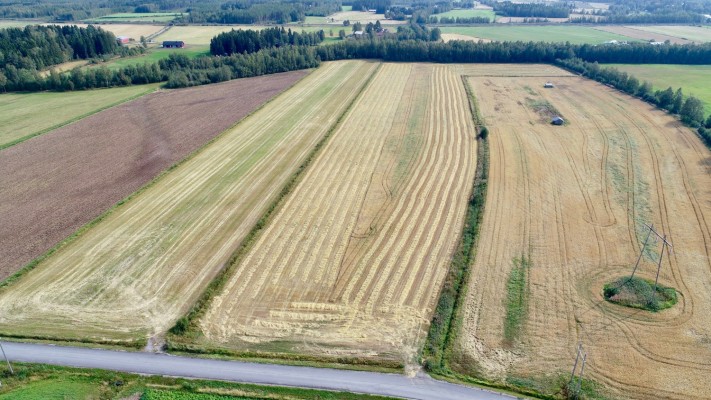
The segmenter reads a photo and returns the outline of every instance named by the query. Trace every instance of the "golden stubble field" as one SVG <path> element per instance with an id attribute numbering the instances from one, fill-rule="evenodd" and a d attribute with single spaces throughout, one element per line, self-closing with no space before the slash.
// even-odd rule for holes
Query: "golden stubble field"
<path id="1" fill-rule="evenodd" d="M 588 353 L 585 376 L 602 384 L 617 397 L 634 398 L 706 399 L 711 391 L 711 262 L 709 255 L 711 248 L 711 154 L 693 133 L 664 112 L 600 84 L 577 77 L 484 77 L 470 78 L 482 114 L 489 129 L 491 160 L 486 208 L 468 288 L 462 326 L 455 352 L 461 370 L 496 380 L 523 378 L 545 383 L 570 374 L 579 341 Z M 679 290 L 679 303 L 670 309 L 655 313 L 615 306 L 602 300 L 602 284 L 630 273 L 645 236 L 643 223 L 653 223 L 674 244 L 674 253 L 663 261 L 660 282 Z M 531 262 L 527 275 L 528 314 L 514 343 L 504 340 L 507 282 L 515 258 L 524 256 Z M 534 109 L 546 101 L 570 123 L 556 128 Z M 654 279 L 654 259 L 644 258 L 639 275 Z M 556 89 L 542 89 L 545 79 L 554 81 Z M 523 73 L 529 66 L 519 66 Z"/>
<path id="2" fill-rule="evenodd" d="M 134 340 L 165 332 L 191 305 L 226 262 L 317 143 L 330 130 L 376 68 L 377 64 L 360 61 L 327 63 L 223 135 L 192 158 L 116 209 L 101 221 L 65 245 L 18 280 L 0 289 L 0 332 L 19 335 L 64 339 L 119 340 Z"/>
<path id="3" fill-rule="evenodd" d="M 405 362 L 413 361 L 426 335 L 440 288 L 461 230 L 476 166 L 476 135 L 463 83 L 456 67 L 430 64 L 383 64 L 293 192 L 289 196 L 254 245 L 237 266 L 236 271 L 199 323 L 204 335 L 203 344 L 236 350 L 292 352 L 322 356 L 374 357 Z"/>

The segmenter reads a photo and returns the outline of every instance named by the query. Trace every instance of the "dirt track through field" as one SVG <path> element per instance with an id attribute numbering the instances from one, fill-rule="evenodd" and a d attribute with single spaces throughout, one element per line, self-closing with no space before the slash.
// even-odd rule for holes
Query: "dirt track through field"
<path id="1" fill-rule="evenodd" d="M 423 64 L 384 64 L 305 175 L 250 251 L 241 261 L 222 294 L 215 299 L 200 323 L 210 345 L 234 349 L 281 351 L 334 356 L 379 357 L 411 362 L 424 338 L 457 238 L 460 234 L 476 163 L 474 127 L 463 84 L 455 66 Z"/>
<path id="2" fill-rule="evenodd" d="M 614 398 L 709 398 L 711 369 L 711 184 L 711 154 L 693 133 L 671 117 L 649 105 L 594 82 L 575 77 L 554 77 L 555 89 L 543 89 L 541 78 L 480 77 L 470 79 L 482 113 L 490 131 L 491 159 L 487 203 L 476 258 L 471 275 L 458 351 L 471 363 L 466 368 L 493 379 L 524 378 L 546 381 L 570 374 L 578 341 L 583 343 L 588 355 L 585 375 L 611 389 Z M 661 283 L 677 288 L 681 294 L 678 306 L 655 314 L 612 305 L 602 300 L 602 285 L 630 272 L 645 236 L 643 223 L 653 223 L 674 244 L 674 253 L 662 263 Z M 511 346 L 504 341 L 505 302 L 508 278 L 513 258 L 523 256 L 531 261 L 527 285 L 529 308 L 519 339 Z M 570 124 L 554 128 L 528 105 L 533 101 L 548 101 Z M 654 279 L 658 248 L 643 259 L 638 275 Z"/>
<path id="3" fill-rule="evenodd" d="M 227 260 L 316 143 L 329 129 L 375 67 L 372 63 L 355 61 L 325 65 L 236 126 L 143 192 L 120 207 L 80 237 L 62 248 L 17 282 L 0 290 L 0 331 L 66 338 L 89 337 L 95 339 L 134 339 L 165 331 L 192 303 Z M 188 97 L 188 103 L 198 100 Z"/>
<path id="4" fill-rule="evenodd" d="M 304 76 L 306 72 L 301 71 L 240 80 L 220 84 L 182 90 L 158 92 L 104 111 L 9 148 L 0 151 L 0 254 L 0 279 L 4 279 L 136 190 L 167 168 L 179 161 L 262 104 Z"/>

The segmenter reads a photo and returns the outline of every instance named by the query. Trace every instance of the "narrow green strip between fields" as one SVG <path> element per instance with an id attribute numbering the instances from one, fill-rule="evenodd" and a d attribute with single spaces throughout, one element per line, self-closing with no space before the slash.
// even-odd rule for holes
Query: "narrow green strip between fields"
<path id="1" fill-rule="evenodd" d="M 504 335 L 505 343 L 509 346 L 513 346 L 519 338 L 527 316 L 528 307 L 527 284 L 527 276 L 531 261 L 524 256 L 512 260 L 512 267 L 507 284 L 507 294 L 505 302 L 506 314 L 504 324 Z"/>
<path id="2" fill-rule="evenodd" d="M 365 359 L 346 357 L 323 358 L 307 356 L 276 353 L 240 352 L 210 348 L 192 344 L 184 339 L 194 339 L 202 333 L 196 323 L 205 313 L 215 296 L 220 293 L 246 253 L 257 240 L 265 227 L 269 224 L 276 211 L 283 205 L 285 199 L 297 185 L 305 172 L 343 120 L 360 98 L 380 69 L 382 64 L 370 74 L 343 112 L 329 129 L 323 137 L 314 147 L 305 160 L 293 174 L 275 199 L 268 207 L 262 216 L 250 231 L 222 270 L 217 275 L 186 315 L 180 318 L 170 330 L 166 343 L 167 349 L 172 351 L 199 354 L 220 354 L 226 356 L 240 358 L 249 358 L 253 357 L 283 359 L 306 361 L 319 361 L 361 365 L 381 366 L 398 369 L 403 366 L 399 363 L 388 364 Z"/>
<path id="3" fill-rule="evenodd" d="M 104 106 L 55 125 L 49 127 L 16 139 L 6 143 L 0 144 L 0 150 L 7 148 L 25 141 L 37 136 L 41 135 L 62 127 L 78 121 L 85 118 L 105 110 L 136 99 L 153 92 L 157 89 L 156 85 L 150 85 L 151 87 L 144 91 L 135 95 Z M 111 90 L 109 89 L 99 89 L 102 90 Z"/>
<path id="4" fill-rule="evenodd" d="M 477 154 L 477 167 L 464 225 L 457 249 L 452 258 L 452 262 L 444 283 L 432 321 L 422 355 L 424 364 L 429 371 L 436 372 L 447 368 L 447 353 L 451 352 L 451 348 L 456 338 L 457 332 L 461 324 L 460 309 L 465 299 L 467 282 L 469 278 L 470 266 L 474 259 L 479 229 L 482 220 L 486 196 L 489 164 L 488 132 L 478 111 L 473 93 L 466 76 L 462 76 L 463 84 L 469 100 L 470 109 L 478 135 Z"/>

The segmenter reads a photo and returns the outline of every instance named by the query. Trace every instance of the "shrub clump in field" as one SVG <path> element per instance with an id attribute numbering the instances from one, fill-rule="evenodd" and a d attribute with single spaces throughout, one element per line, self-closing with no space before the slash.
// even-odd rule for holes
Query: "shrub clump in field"
<path id="1" fill-rule="evenodd" d="M 654 281 L 635 277 L 621 277 L 614 281 L 605 285 L 603 289 L 604 300 L 627 307 L 642 309 L 655 312 L 672 307 L 677 301 L 677 294 L 675 289 L 658 284 L 655 291 Z"/>

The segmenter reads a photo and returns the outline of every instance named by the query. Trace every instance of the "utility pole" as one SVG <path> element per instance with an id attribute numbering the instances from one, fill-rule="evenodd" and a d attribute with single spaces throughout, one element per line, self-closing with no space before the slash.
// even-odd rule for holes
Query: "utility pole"
<path id="1" fill-rule="evenodd" d="M 653 230 L 654 230 L 653 225 L 654 224 L 650 225 L 645 224 L 645 225 L 649 230 L 642 247 L 634 268 L 631 275 L 629 279 L 630 280 L 633 278 L 637 268 L 640 262 L 647 245 L 649 239 Z"/>
<path id="2" fill-rule="evenodd" d="M 7 363 L 11 375 L 14 375 L 14 372 L 8 358 L 7 357 L 1 342 L 0 343 L 0 350 L 2 350 L 3 357 L 4 357 Z"/>
<path id="3" fill-rule="evenodd" d="M 577 348 L 576 357 L 572 371 L 570 380 L 568 384 L 568 394 L 569 398 L 577 399 L 581 390 L 582 384 L 583 375 L 586 362 L 587 355 L 583 348 L 582 343 L 579 343 Z M 577 367 L 582 357 L 582 361 L 580 371 L 578 378 L 577 383 L 575 382 Z"/>
<path id="4" fill-rule="evenodd" d="M 661 266 L 663 256 L 665 247 L 669 247 L 668 252 L 671 251 L 671 244 L 667 242 L 665 234 L 662 238 L 662 248 L 660 254 L 660 256 L 658 262 L 658 267 L 655 280 L 655 284 L 654 289 L 655 293 L 656 293 L 658 282 Z"/>

